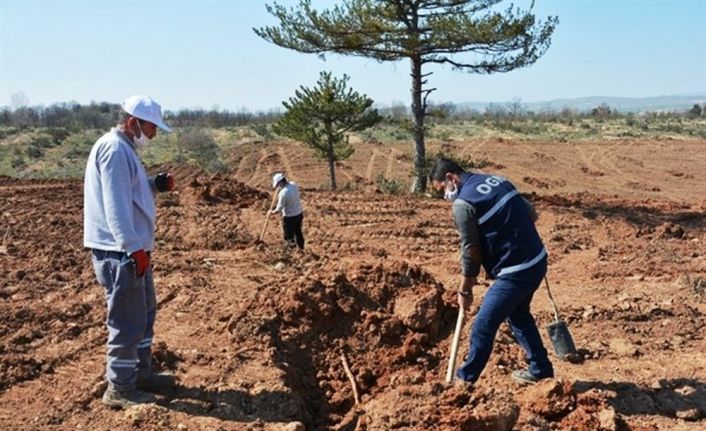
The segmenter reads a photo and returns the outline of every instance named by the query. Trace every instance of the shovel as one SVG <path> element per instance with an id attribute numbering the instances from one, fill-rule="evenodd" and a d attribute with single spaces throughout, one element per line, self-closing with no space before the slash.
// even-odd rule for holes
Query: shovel
<path id="1" fill-rule="evenodd" d="M 544 279 L 545 282 L 549 298 L 552 304 L 555 318 L 555 322 L 546 326 L 548 334 L 555 352 L 560 359 L 568 359 L 577 354 L 577 351 L 568 327 L 564 321 L 560 319 L 558 309 L 555 301 L 552 295 L 546 275 Z"/>
<path id="2" fill-rule="evenodd" d="M 267 210 L 265 221 L 258 241 L 262 241 L 264 237 L 270 216 L 270 211 L 275 203 L 277 199 L 279 188 L 276 188 L 273 194 L 273 198 L 271 203 Z"/>
<path id="3" fill-rule="evenodd" d="M 449 361 L 447 369 L 446 380 L 445 378 L 446 383 L 451 383 L 453 379 L 453 375 L 455 368 L 456 358 L 463 324 L 464 316 L 464 311 L 463 307 L 459 307 L 459 311 L 458 315 L 450 352 Z"/>

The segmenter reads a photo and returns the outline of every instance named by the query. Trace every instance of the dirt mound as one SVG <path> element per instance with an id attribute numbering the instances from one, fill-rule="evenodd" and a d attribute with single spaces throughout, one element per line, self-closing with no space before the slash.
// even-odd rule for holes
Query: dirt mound
<path id="1" fill-rule="evenodd" d="M 441 383 L 448 353 L 448 340 L 455 320 L 454 295 L 444 291 L 435 278 L 420 268 L 403 262 L 360 263 L 329 277 L 318 277 L 330 262 L 323 260 L 313 260 L 304 264 L 304 277 L 287 282 L 287 288 L 273 287 L 260 295 L 229 320 L 228 328 L 236 344 L 246 343 L 253 333 L 264 335 L 271 348 L 272 360 L 282 366 L 288 386 L 300 395 L 306 407 L 305 423 L 313 429 L 331 428 L 338 429 L 383 430 L 398 428 L 423 429 L 511 430 L 518 421 L 545 429 L 565 424 L 572 429 L 598 429 L 609 407 L 603 402 L 596 404 L 589 395 L 580 396 L 570 383 L 553 380 L 518 394 L 517 387 L 508 377 L 510 371 L 523 365 L 522 353 L 514 342 L 507 326 L 501 328 L 493 354 L 482 379 L 472 392 L 462 385 L 447 386 Z M 363 405 L 355 406 L 353 388 L 342 364 L 342 354 L 350 364 Z"/>
<path id="2" fill-rule="evenodd" d="M 252 188 L 234 178 L 220 175 L 215 175 L 207 179 L 194 178 L 189 185 L 196 200 L 210 204 L 225 204 L 240 208 L 248 207 L 254 203 L 269 198 L 268 194 Z"/>
<path id="3" fill-rule="evenodd" d="M 231 321 L 230 330 L 236 340 L 241 342 L 254 330 L 267 335 L 270 343 L 275 349 L 276 361 L 288 364 L 286 368 L 289 384 L 305 398 L 310 423 L 316 428 L 340 423 L 344 415 L 354 408 L 352 388 L 342 368 L 341 354 L 346 354 L 355 375 L 361 396 L 366 400 L 386 391 L 391 379 L 414 371 L 421 376 L 421 381 L 439 380 L 430 370 L 438 368 L 442 355 L 437 346 L 449 333 L 453 313 L 449 305 L 442 300 L 441 285 L 431 276 L 419 268 L 402 263 L 382 264 L 361 264 L 322 280 L 317 276 L 329 262 L 311 262 L 303 278 L 280 290 L 273 296 L 267 293 L 253 302 Z M 254 316 L 273 315 L 264 321 L 254 321 Z"/>
<path id="4" fill-rule="evenodd" d="M 176 165 L 172 164 L 163 164 L 147 168 L 151 175 L 161 172 L 167 172 L 174 176 L 177 183 L 177 189 L 190 203 L 203 204 L 227 204 L 239 208 L 245 208 L 257 201 L 268 198 L 268 194 L 248 186 L 230 174 L 208 174 L 195 165 L 187 164 Z M 167 199 L 162 202 L 162 206 L 168 206 L 176 204 L 173 200 Z"/>
<path id="5" fill-rule="evenodd" d="M 615 430 L 619 427 L 624 427 L 624 423 L 611 405 L 611 395 L 604 391 L 593 388 L 586 390 L 577 389 L 575 382 L 549 379 L 523 390 L 517 397 L 518 401 L 522 407 L 518 425 L 522 429 L 546 430 L 553 429 L 558 425 L 558 429 L 567 430 Z"/>
<path id="6" fill-rule="evenodd" d="M 263 213 L 271 197 L 266 193 L 250 187 L 230 176 L 222 174 L 206 175 L 198 170 L 188 171 L 179 188 L 174 192 L 159 197 L 158 206 L 160 208 L 157 238 L 170 238 L 169 246 L 177 250 L 201 249 L 218 250 L 240 248 L 252 244 L 255 239 L 251 232 L 243 228 L 244 223 L 241 219 L 241 210 L 250 207 L 262 208 Z"/>

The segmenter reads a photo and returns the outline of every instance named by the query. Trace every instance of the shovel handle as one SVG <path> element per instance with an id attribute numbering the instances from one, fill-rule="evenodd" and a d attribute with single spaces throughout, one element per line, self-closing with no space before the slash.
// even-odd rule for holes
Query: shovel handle
<path id="1" fill-rule="evenodd" d="M 451 347 L 451 349 L 447 371 L 446 376 L 446 383 L 451 383 L 453 379 L 453 371 L 454 373 L 456 359 L 458 348 L 464 317 L 464 311 L 463 307 L 459 307 L 459 311 Z"/>
<path id="2" fill-rule="evenodd" d="M 267 227 L 270 216 L 270 212 L 269 212 L 274 204 L 277 198 L 277 197 L 279 189 L 278 187 L 274 192 L 272 201 L 270 205 L 267 209 L 265 221 L 260 235 L 259 240 L 262 241 Z"/>
<path id="3" fill-rule="evenodd" d="M 262 241 L 264 237 L 265 232 L 268 224 L 269 218 L 269 211 L 268 214 L 267 213 L 266 218 L 260 235 L 259 240 Z"/>
<path id="4" fill-rule="evenodd" d="M 554 299 L 551 292 L 547 277 L 545 275 L 544 279 L 548 295 L 552 305 L 555 318 L 555 321 L 559 322 L 560 318 L 559 315 L 558 308 Z"/>

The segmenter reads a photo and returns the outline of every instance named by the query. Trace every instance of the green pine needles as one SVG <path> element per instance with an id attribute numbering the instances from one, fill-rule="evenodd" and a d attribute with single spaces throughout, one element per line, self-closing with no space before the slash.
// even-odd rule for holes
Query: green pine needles
<path id="1" fill-rule="evenodd" d="M 337 188 L 335 170 L 335 162 L 349 157 L 354 151 L 348 140 L 348 133 L 365 130 L 382 120 L 376 109 L 372 108 L 373 100 L 366 96 L 358 93 L 347 86 L 349 78 L 346 74 L 341 80 L 333 77 L 330 72 L 321 72 L 315 88 L 300 87 L 288 101 L 282 102 L 287 112 L 274 124 L 273 129 L 276 133 L 302 142 L 312 148 L 316 156 L 327 160 L 332 191 Z"/>
<path id="2" fill-rule="evenodd" d="M 423 67 L 430 64 L 445 65 L 457 70 L 486 74 L 509 71 L 531 65 L 547 51 L 558 19 L 550 16 L 543 24 L 531 12 L 532 4 L 526 12 L 512 6 L 503 11 L 495 7 L 503 0 L 346 0 L 328 10 L 318 11 L 312 8 L 310 0 L 301 0 L 296 7 L 288 8 L 277 4 L 267 5 L 267 10 L 279 20 L 279 25 L 253 29 L 255 33 L 264 39 L 279 46 L 305 53 L 313 53 L 322 56 L 326 53 L 366 57 L 381 61 L 410 60 L 412 83 L 412 104 L 414 148 L 416 176 L 415 191 L 422 192 L 426 189 L 425 166 L 425 118 L 428 114 L 427 98 L 436 88 L 427 87 L 429 72 L 423 73 Z"/>

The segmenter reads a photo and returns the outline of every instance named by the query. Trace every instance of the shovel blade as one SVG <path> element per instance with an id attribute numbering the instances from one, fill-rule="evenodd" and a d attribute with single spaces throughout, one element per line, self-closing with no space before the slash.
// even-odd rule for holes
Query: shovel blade
<path id="1" fill-rule="evenodd" d="M 575 355 L 577 352 L 574 342 L 570 333 L 568 327 L 564 321 L 556 321 L 546 327 L 553 347 L 556 354 L 560 359 L 564 359 L 569 355 Z"/>

